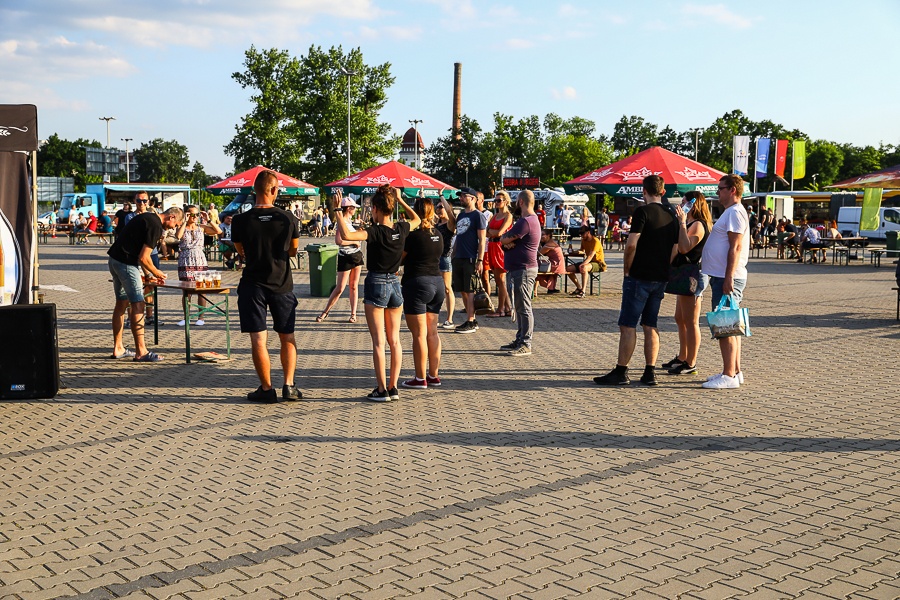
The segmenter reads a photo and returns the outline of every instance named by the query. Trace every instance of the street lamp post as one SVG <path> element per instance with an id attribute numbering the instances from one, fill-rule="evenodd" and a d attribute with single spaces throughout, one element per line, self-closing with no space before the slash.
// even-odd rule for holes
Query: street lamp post
<path id="1" fill-rule="evenodd" d="M 699 133 L 705 129 L 702 128 L 693 128 L 688 130 L 693 132 L 695 136 L 694 151 L 694 160 L 698 162 L 698 149 Z"/>
<path id="2" fill-rule="evenodd" d="M 351 132 L 350 128 L 351 122 L 351 102 L 350 89 L 351 77 L 359 72 L 348 69 L 345 67 L 340 67 L 341 71 L 347 78 L 347 134 L 348 138 L 347 145 L 347 171 L 348 177 L 351 173 Z"/>
<path id="3" fill-rule="evenodd" d="M 106 125 L 107 139 L 106 148 L 109 149 L 110 147 L 110 121 L 117 119 L 114 117 L 101 117 L 98 119 L 106 121 Z"/>
<path id="4" fill-rule="evenodd" d="M 417 125 L 424 121 L 420 119 L 409 120 L 410 124 L 414 125 L 415 131 L 415 141 L 414 139 L 415 147 L 415 169 L 420 170 L 419 161 L 419 152 L 418 139 Z"/>
<path id="5" fill-rule="evenodd" d="M 133 140 L 133 138 L 121 138 L 125 143 L 126 172 L 126 183 L 130 183 L 130 164 L 128 152 L 128 142 Z"/>

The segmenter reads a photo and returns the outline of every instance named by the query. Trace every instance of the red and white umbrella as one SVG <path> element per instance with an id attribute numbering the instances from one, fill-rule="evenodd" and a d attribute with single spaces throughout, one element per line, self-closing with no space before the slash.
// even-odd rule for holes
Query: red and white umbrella
<path id="1" fill-rule="evenodd" d="M 615 196 L 642 197 L 642 180 L 649 175 L 659 175 L 664 179 L 667 196 L 674 196 L 676 192 L 682 195 L 690 191 L 700 191 L 706 196 L 717 196 L 718 191 L 717 186 L 718 182 L 726 173 L 660 147 L 653 147 L 606 166 L 595 170 L 562 184 L 567 193 L 604 193 Z"/>
<path id="2" fill-rule="evenodd" d="M 443 195 L 448 199 L 455 196 L 456 189 L 431 176 L 396 161 L 391 161 L 354 174 L 326 185 L 326 193 L 330 195 L 340 190 L 345 195 L 352 193 L 360 195 L 373 195 L 379 186 L 387 184 L 400 189 L 404 195 L 411 198 L 417 196 L 421 189 L 426 197 L 437 197 L 443 190 Z"/>
<path id="3" fill-rule="evenodd" d="M 206 190 L 216 195 L 230 195 L 249 194 L 253 193 L 253 184 L 261 171 L 270 170 L 263 166 L 256 166 L 246 171 L 239 173 L 207 187 Z M 296 178 L 273 171 L 277 175 L 280 195 L 295 196 L 319 195 L 319 188 Z"/>

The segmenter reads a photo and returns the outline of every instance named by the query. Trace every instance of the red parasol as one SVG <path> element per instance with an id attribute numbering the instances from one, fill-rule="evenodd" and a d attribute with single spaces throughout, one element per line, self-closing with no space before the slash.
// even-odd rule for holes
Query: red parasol
<path id="1" fill-rule="evenodd" d="M 406 197 L 414 197 L 423 189 L 425 197 L 436 197 L 443 189 L 445 197 L 450 198 L 456 189 L 428 175 L 422 173 L 397 161 L 391 161 L 381 165 L 367 169 L 326 185 L 326 193 L 331 194 L 335 193 L 340 189 L 344 195 L 351 193 L 362 195 L 373 195 L 380 185 L 388 184 L 401 190 Z"/>
<path id="2" fill-rule="evenodd" d="M 249 194 L 253 193 L 253 184 L 260 172 L 264 170 L 272 170 L 262 166 L 256 166 L 246 171 L 239 173 L 207 187 L 206 190 L 216 195 L 230 195 Z M 281 195 L 302 196 L 315 195 L 319 194 L 319 188 L 293 177 L 273 171 L 277 176 Z"/>

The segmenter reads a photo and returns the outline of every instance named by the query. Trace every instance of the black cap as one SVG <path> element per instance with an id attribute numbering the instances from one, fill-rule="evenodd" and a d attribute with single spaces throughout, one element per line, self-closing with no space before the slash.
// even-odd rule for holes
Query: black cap
<path id="1" fill-rule="evenodd" d="M 459 189 L 457 193 L 458 198 L 461 194 L 465 194 L 473 196 L 477 196 L 477 191 L 472 188 L 468 187 L 463 187 Z"/>

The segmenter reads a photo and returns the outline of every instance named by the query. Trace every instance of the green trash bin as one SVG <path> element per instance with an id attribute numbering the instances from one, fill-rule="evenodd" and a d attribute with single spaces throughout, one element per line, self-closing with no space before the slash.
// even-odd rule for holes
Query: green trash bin
<path id="1" fill-rule="evenodd" d="M 339 247 L 333 244 L 311 244 L 306 246 L 310 271 L 310 296 L 315 297 L 328 297 L 336 286 L 337 258 Z"/>
<path id="2" fill-rule="evenodd" d="M 898 244 L 898 231 L 886 231 L 886 250 L 900 250 L 900 244 Z"/>

